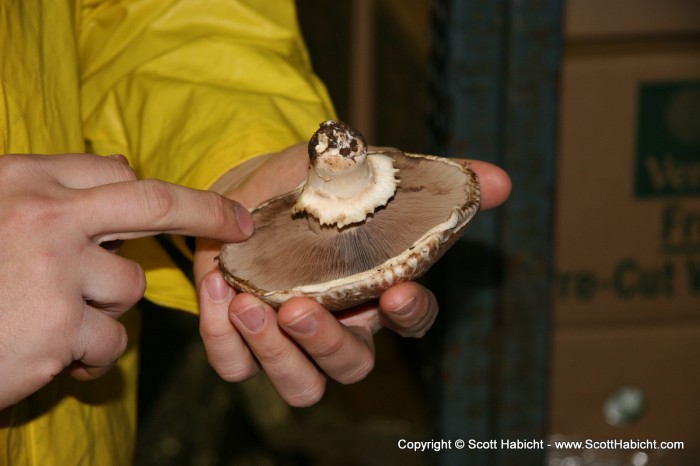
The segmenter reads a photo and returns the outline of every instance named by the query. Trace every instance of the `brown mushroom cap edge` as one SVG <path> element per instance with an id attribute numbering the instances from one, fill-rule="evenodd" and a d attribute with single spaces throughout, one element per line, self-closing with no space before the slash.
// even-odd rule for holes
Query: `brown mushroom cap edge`
<path id="1" fill-rule="evenodd" d="M 245 242 L 225 244 L 217 258 L 225 280 L 236 289 L 253 294 L 277 309 L 291 297 L 311 297 L 331 311 L 343 310 L 376 298 L 390 286 L 414 279 L 426 272 L 459 238 L 479 208 L 480 194 L 478 177 L 467 165 L 437 156 L 405 153 L 395 149 L 372 151 L 392 157 L 397 168 L 398 188 L 387 206 L 379 209 L 364 222 L 342 228 L 314 225 L 312 220 L 291 212 L 302 188 L 268 200 L 251 211 L 256 227 L 255 234 Z M 378 259 L 364 258 L 366 250 L 377 251 Z M 433 199 L 443 206 L 433 205 L 422 199 Z M 330 270 L 331 276 L 324 280 L 325 267 Z M 395 244 L 408 240 L 411 244 Z"/>

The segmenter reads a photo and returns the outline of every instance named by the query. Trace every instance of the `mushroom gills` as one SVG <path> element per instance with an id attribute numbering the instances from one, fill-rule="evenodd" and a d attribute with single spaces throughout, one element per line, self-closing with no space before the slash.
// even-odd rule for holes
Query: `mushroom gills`
<path id="1" fill-rule="evenodd" d="M 406 154 L 394 148 L 369 153 L 391 158 L 398 183 L 392 200 L 384 207 L 379 207 L 363 221 L 342 227 L 314 224 L 303 215 L 292 215 L 291 210 L 298 202 L 302 188 L 270 200 L 253 210 L 252 214 L 256 228 L 254 235 L 245 242 L 225 245 L 219 257 L 220 266 L 227 281 L 241 290 L 252 293 L 276 307 L 292 296 L 310 296 L 333 310 L 339 310 L 376 297 L 385 289 L 395 283 L 412 279 L 426 270 L 459 236 L 478 208 L 479 202 L 479 189 L 477 176 L 462 164 L 434 156 Z"/>

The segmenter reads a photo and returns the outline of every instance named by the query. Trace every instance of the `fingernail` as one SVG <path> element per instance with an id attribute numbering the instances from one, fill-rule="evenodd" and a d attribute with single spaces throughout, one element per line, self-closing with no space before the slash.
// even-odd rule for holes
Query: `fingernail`
<path id="1" fill-rule="evenodd" d="M 289 329 L 293 332 L 297 334 L 306 336 L 310 336 L 314 334 L 318 326 L 318 322 L 314 314 L 312 313 L 304 316 L 291 323 L 284 326 Z"/>
<path id="2" fill-rule="evenodd" d="M 214 273 L 207 277 L 204 282 L 204 286 L 207 293 L 211 300 L 215 302 L 221 302 L 225 301 L 231 291 L 230 287 L 218 273 Z"/>
<path id="3" fill-rule="evenodd" d="M 263 327 L 265 320 L 265 315 L 263 307 L 259 305 L 253 305 L 235 314 L 235 316 L 245 328 L 252 332 L 257 332 Z"/>
<path id="4" fill-rule="evenodd" d="M 248 237 L 253 234 L 254 227 L 252 217 L 248 211 L 244 207 L 240 206 L 235 206 L 235 213 L 237 222 L 241 231 Z"/>
<path id="5" fill-rule="evenodd" d="M 411 297 L 403 302 L 399 307 L 392 311 L 393 314 L 402 317 L 406 317 L 413 313 L 415 309 L 416 303 L 416 297 Z"/>

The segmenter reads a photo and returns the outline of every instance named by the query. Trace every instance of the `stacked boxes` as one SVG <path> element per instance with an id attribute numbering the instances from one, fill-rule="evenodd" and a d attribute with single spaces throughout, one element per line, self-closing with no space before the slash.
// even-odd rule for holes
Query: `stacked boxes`
<path id="1" fill-rule="evenodd" d="M 700 332 L 700 3 L 693 0 L 568 0 L 566 9 L 565 44 L 561 90 L 560 146 L 555 237 L 554 328 L 552 354 L 550 433 L 568 438 L 619 439 L 643 439 L 684 442 L 684 450 L 661 455 L 673 464 L 700 458 Z"/>

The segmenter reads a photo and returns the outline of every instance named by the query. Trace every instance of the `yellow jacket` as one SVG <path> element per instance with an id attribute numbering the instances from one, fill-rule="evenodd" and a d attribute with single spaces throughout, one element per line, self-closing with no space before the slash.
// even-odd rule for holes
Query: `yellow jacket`
<path id="1" fill-rule="evenodd" d="M 45 153 L 90 152 L 101 154 L 125 154 L 140 178 L 156 178 L 204 190 L 229 169 L 251 157 L 279 150 L 309 137 L 321 121 L 334 115 L 325 89 L 313 73 L 298 27 L 293 0 L 13 0 L 0 3 L 0 153 Z M 78 382 L 62 375 L 32 397 L 0 413 L 0 466 L 129 465 L 135 439 L 137 354 L 133 343 L 110 374 L 94 382 Z M 138 259 L 147 273 L 147 298 L 164 306 L 195 312 L 197 307 L 195 290 L 182 272 L 152 238 L 130 242 L 122 253 Z M 132 311 L 125 316 L 132 343 L 138 339 L 138 316 Z"/>

